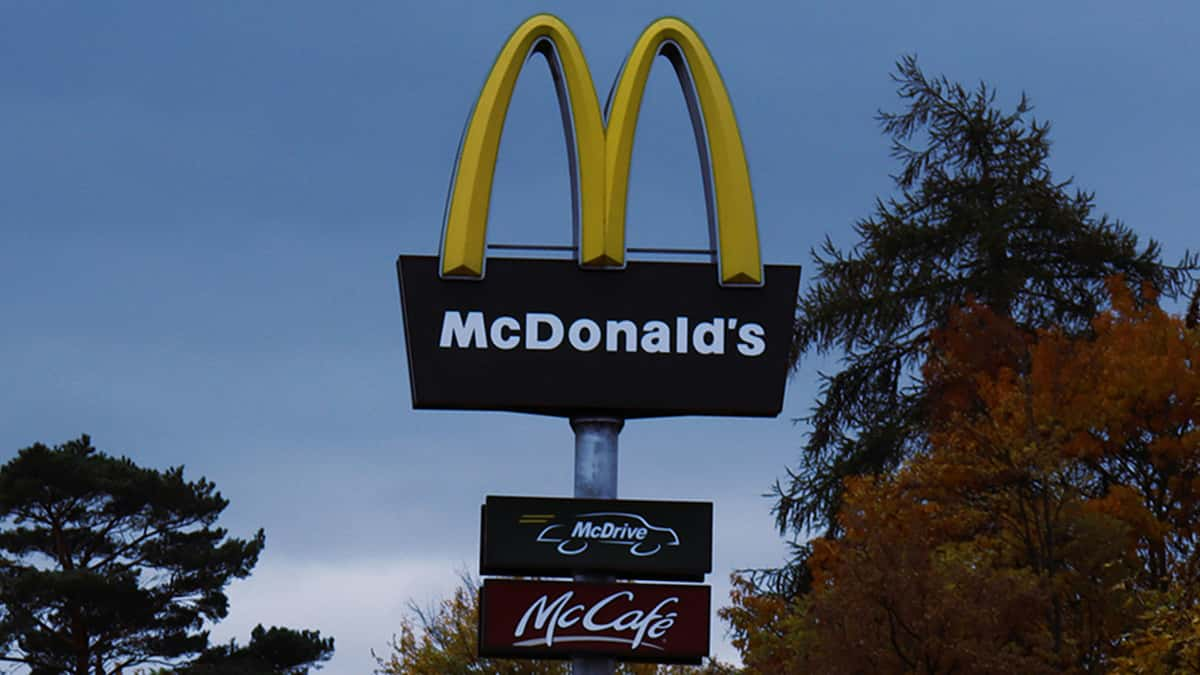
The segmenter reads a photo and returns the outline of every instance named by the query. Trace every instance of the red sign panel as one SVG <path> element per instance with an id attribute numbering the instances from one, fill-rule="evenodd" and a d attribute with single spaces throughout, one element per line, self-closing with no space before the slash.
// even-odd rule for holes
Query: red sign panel
<path id="1" fill-rule="evenodd" d="M 577 655 L 601 655 L 623 660 L 698 664 L 709 652 L 710 590 L 709 586 L 623 583 L 578 583 L 487 579 L 481 591 L 480 605 L 479 654 L 484 657 L 561 658 Z"/>

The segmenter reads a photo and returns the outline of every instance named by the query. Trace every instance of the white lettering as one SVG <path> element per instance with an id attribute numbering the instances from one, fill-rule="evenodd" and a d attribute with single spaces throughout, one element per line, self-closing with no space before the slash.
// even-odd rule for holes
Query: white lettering
<path id="1" fill-rule="evenodd" d="M 738 352 L 744 356 L 755 357 L 763 354 L 765 350 L 764 329 L 760 324 L 754 323 L 745 323 L 738 329 L 738 336 L 740 341 L 737 347 Z"/>
<path id="2" fill-rule="evenodd" d="M 572 617 L 571 612 L 582 613 L 584 609 L 583 605 L 578 604 L 568 608 L 562 612 L 561 616 L 558 621 L 559 628 L 569 628 L 580 620 L 578 617 Z"/>
<path id="3" fill-rule="evenodd" d="M 620 337 L 624 336 L 625 340 L 624 352 L 633 353 L 637 351 L 637 326 L 634 322 L 626 320 L 617 321 L 607 320 L 606 325 L 605 349 L 609 352 L 618 352 L 618 342 Z"/>
<path id="4" fill-rule="evenodd" d="M 700 354 L 724 354 L 725 348 L 725 318 L 715 318 L 710 322 L 699 322 L 694 329 L 692 335 L 693 349 Z"/>
<path id="5" fill-rule="evenodd" d="M 566 341 L 574 350 L 582 352 L 595 351 L 603 344 L 604 351 L 612 353 L 679 354 L 725 355 L 727 335 L 736 340 L 737 354 L 748 357 L 758 357 L 766 352 L 766 339 L 763 325 L 751 322 L 741 322 L 735 317 L 714 317 L 710 320 L 694 322 L 688 316 L 676 316 L 673 321 L 650 320 L 640 325 L 631 320 L 597 320 L 585 317 L 576 319 L 568 325 L 554 313 L 531 312 L 521 316 L 501 316 L 489 321 L 482 311 L 444 310 L 438 344 L 441 349 L 485 349 L 545 351 L 558 349 Z"/>
<path id="6" fill-rule="evenodd" d="M 557 348 L 562 342 L 564 331 L 563 323 L 560 318 L 553 314 L 543 313 L 527 313 L 526 318 L 526 325 L 525 334 L 526 348 L 530 350 L 551 350 Z M 550 330 L 549 336 L 543 339 L 541 333 L 541 326 L 547 326 Z"/>
<path id="7" fill-rule="evenodd" d="M 473 346 L 479 349 L 487 349 L 487 341 L 485 333 L 483 313 L 478 311 L 468 312 L 465 322 L 460 312 L 447 310 L 444 314 L 439 344 L 440 348 L 449 348 L 455 346 L 462 348 Z"/>
<path id="8" fill-rule="evenodd" d="M 601 331 L 599 326 L 594 320 L 583 318 L 575 321 L 571 324 L 568 333 L 568 338 L 571 345 L 576 349 L 580 351 L 590 351 L 596 348 L 599 344 L 601 340 Z M 583 335 L 586 331 L 586 337 Z"/>
<path id="9" fill-rule="evenodd" d="M 659 321 L 649 321 L 643 325 L 643 334 L 641 340 L 641 349 L 647 353 L 670 353 L 671 349 L 670 344 L 670 328 L 665 322 Z"/>
<path id="10" fill-rule="evenodd" d="M 565 606 L 573 596 L 573 591 L 568 591 L 552 602 L 547 605 L 547 596 L 541 596 L 528 608 L 518 624 L 513 637 L 520 637 L 524 632 L 530 618 L 536 613 L 534 619 L 533 630 L 538 631 L 546 627 L 545 644 L 550 647 L 553 643 L 553 635 Z"/>
<path id="11" fill-rule="evenodd" d="M 613 624 L 597 624 L 594 619 L 599 611 L 618 598 L 623 596 L 629 600 L 633 600 L 634 594 L 629 591 L 623 591 L 613 594 L 599 601 L 584 614 L 582 626 L 587 630 L 592 631 L 602 631 L 613 628 Z"/>
<path id="12" fill-rule="evenodd" d="M 669 628 L 673 626 L 675 618 L 678 616 L 678 612 L 658 613 L 668 605 L 679 602 L 678 597 L 671 597 L 662 601 L 646 615 L 645 619 L 641 624 L 635 637 L 635 643 L 639 644 L 647 636 L 657 639 L 663 636 Z"/>
<path id="13" fill-rule="evenodd" d="M 647 630 L 646 635 L 651 638 L 656 639 L 660 638 L 674 625 L 675 619 L 679 614 L 676 612 L 670 612 L 660 619 L 652 623 Z"/>
<path id="14" fill-rule="evenodd" d="M 679 602 L 677 595 L 660 601 L 652 610 L 630 609 L 619 614 L 610 623 L 598 618 L 601 611 L 620 600 L 631 602 L 635 599 L 634 591 L 617 591 L 601 599 L 588 609 L 584 603 L 570 604 L 574 595 L 573 591 L 567 591 L 552 601 L 544 595 L 535 600 L 524 613 L 517 626 L 513 636 L 520 639 L 529 628 L 535 633 L 533 638 L 513 643 L 522 646 L 542 645 L 553 646 L 556 629 L 566 630 L 578 624 L 584 632 L 599 633 L 607 631 L 634 633 L 632 639 L 624 638 L 619 640 L 629 644 L 631 650 L 636 650 L 647 639 L 661 639 L 674 624 L 679 612 L 664 612 L 666 607 Z M 545 631 L 540 637 L 536 635 L 537 631 Z M 576 632 L 571 639 L 580 639 Z"/>
<path id="15" fill-rule="evenodd" d="M 636 626 L 637 630 L 634 639 L 634 648 L 641 644 L 652 622 L 669 617 L 673 625 L 673 620 L 677 613 L 672 612 L 667 615 L 658 613 L 667 605 L 678 602 L 678 597 L 671 597 L 663 600 L 640 620 Z"/>
<path id="16" fill-rule="evenodd" d="M 585 520 L 574 522 L 569 538 L 588 539 L 609 539 L 629 541 L 636 541 L 645 540 L 650 530 L 646 527 L 635 527 L 625 523 L 621 524 L 605 521 L 598 524 Z"/>
<path id="17" fill-rule="evenodd" d="M 644 616 L 643 612 L 639 610 L 632 610 L 619 616 L 612 624 L 613 629 L 623 631 L 635 629 Z"/>
<path id="18" fill-rule="evenodd" d="M 512 317 L 506 316 L 498 317 L 492 324 L 489 333 L 492 344 L 502 350 L 510 350 L 516 348 L 520 343 L 520 336 L 519 334 L 520 324 L 518 320 Z M 505 337 L 505 330 L 513 332 Z"/>

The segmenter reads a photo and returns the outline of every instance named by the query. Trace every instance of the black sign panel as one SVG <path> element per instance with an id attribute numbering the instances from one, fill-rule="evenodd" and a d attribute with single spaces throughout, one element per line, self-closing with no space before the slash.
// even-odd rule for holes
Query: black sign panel
<path id="1" fill-rule="evenodd" d="M 487 579 L 480 593 L 479 655 L 484 657 L 561 658 L 578 655 L 608 656 L 619 660 L 698 664 L 709 653 L 710 591 L 709 586 L 618 583 L 612 584 Z"/>
<path id="2" fill-rule="evenodd" d="M 699 581 L 712 569 L 712 504 L 707 502 L 678 502 L 487 496 L 483 514 L 480 569 L 483 575 L 569 576 L 574 573 L 604 573 L 626 578 Z"/>
<path id="3" fill-rule="evenodd" d="M 800 269 L 795 266 L 766 266 L 764 287 L 720 287 L 712 264 L 633 262 L 624 270 L 585 270 L 568 260 L 489 259 L 485 281 L 439 279 L 436 257 L 401 256 L 398 263 L 413 404 L 418 409 L 503 410 L 565 416 L 601 414 L 627 418 L 676 415 L 776 416 L 782 405 Z"/>

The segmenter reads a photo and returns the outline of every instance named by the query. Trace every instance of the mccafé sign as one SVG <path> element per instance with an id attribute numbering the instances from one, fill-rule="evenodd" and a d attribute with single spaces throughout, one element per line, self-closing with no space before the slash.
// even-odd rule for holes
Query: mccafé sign
<path id="1" fill-rule="evenodd" d="M 606 655 L 625 660 L 650 660 L 662 662 L 697 663 L 709 652 L 709 586 L 615 583 L 533 582 L 487 579 L 481 591 L 480 610 L 480 655 L 486 657 L 529 657 L 542 658 L 586 654 Z"/>
<path id="2" fill-rule="evenodd" d="M 589 69 L 573 33 L 556 17 L 540 14 L 526 21 L 511 35 L 494 64 L 465 129 L 448 199 L 439 257 L 401 255 L 398 266 L 413 402 L 415 408 L 505 410 L 567 416 L 602 414 L 626 418 L 685 414 L 775 416 L 781 410 L 800 268 L 762 264 L 750 180 L 741 137 L 725 86 L 703 42 L 687 24 L 671 17 L 655 21 L 636 40 L 603 115 Z M 557 89 L 568 146 L 576 246 L 575 260 L 498 259 L 487 261 L 487 224 L 494 169 L 511 96 L 522 65 L 535 53 L 546 57 Z M 625 209 L 634 137 L 650 66 L 658 54 L 668 58 L 678 74 L 696 134 L 716 264 L 628 261 L 625 243 Z"/>

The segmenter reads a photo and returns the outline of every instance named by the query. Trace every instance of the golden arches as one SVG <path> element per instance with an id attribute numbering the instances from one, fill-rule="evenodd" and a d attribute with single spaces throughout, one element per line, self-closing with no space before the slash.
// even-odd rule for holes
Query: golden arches
<path id="1" fill-rule="evenodd" d="M 625 214 L 632 149 L 643 93 L 655 55 L 663 54 L 673 64 L 688 104 L 700 154 L 712 238 L 718 251 L 719 279 L 725 285 L 761 285 L 762 269 L 748 168 L 731 102 L 713 59 L 694 30 L 680 19 L 664 18 L 653 22 L 637 40 L 614 88 L 606 123 L 602 118 L 592 79 L 578 41 L 562 21 L 544 13 L 526 20 L 509 38 L 493 65 L 464 133 L 447 206 L 441 253 L 441 276 L 475 278 L 483 275 L 486 243 L 486 226 L 494 168 L 506 114 L 519 71 L 530 53 L 543 53 L 554 77 L 567 140 L 579 258 L 582 267 L 623 267 L 625 263 Z"/>

